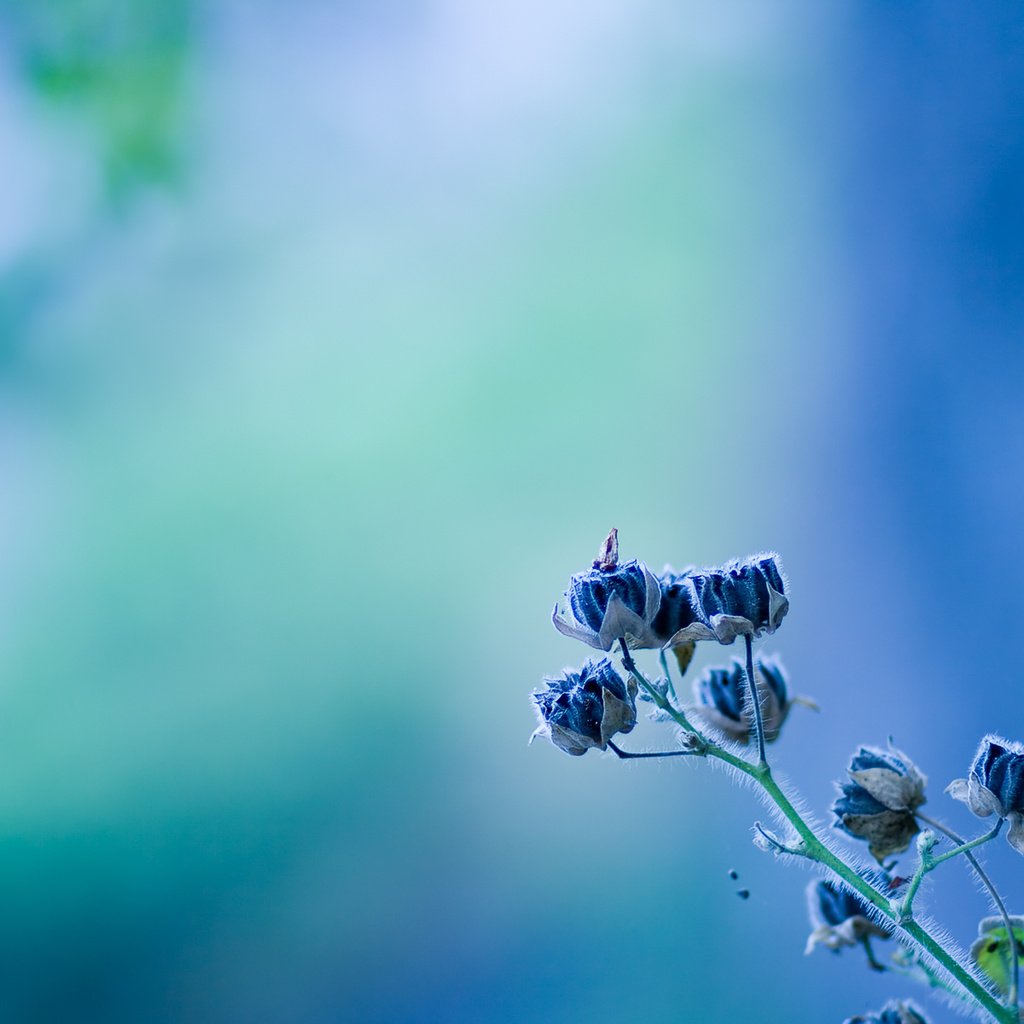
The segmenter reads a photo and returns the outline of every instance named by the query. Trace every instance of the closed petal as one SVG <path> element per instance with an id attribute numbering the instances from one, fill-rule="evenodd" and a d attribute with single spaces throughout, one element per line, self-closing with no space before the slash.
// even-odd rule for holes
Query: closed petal
<path id="1" fill-rule="evenodd" d="M 1012 812 L 1008 815 L 1007 820 L 1010 825 L 1007 837 L 1009 844 L 1019 853 L 1024 854 L 1024 815 L 1018 812 Z"/>
<path id="2" fill-rule="evenodd" d="M 550 723 L 549 726 L 551 742 L 557 747 L 570 755 L 579 756 L 598 745 L 589 738 L 578 733 L 569 731 L 556 723 Z"/>
<path id="3" fill-rule="evenodd" d="M 1004 810 L 997 796 L 991 791 L 980 783 L 977 778 L 972 775 L 968 780 L 968 805 L 974 814 L 980 817 L 986 817 L 995 814 L 1001 817 L 1004 815 Z"/>
<path id="4" fill-rule="evenodd" d="M 900 811 L 914 809 L 923 802 L 920 777 L 916 778 L 910 774 L 904 775 L 887 768 L 878 767 L 849 772 L 851 779 L 866 790 L 875 799 L 889 810 Z"/>
<path id="5" fill-rule="evenodd" d="M 768 633 L 773 632 L 778 628 L 789 609 L 789 599 L 783 594 L 775 590 L 772 586 L 770 582 L 767 583 L 769 598 L 769 624 Z"/>
<path id="6" fill-rule="evenodd" d="M 648 623 L 652 622 L 657 614 L 661 601 L 661 583 L 645 564 L 641 563 L 646 581 L 646 596 L 644 617 Z"/>
<path id="7" fill-rule="evenodd" d="M 676 632 L 663 646 L 668 649 L 686 643 L 704 640 L 717 640 L 716 636 L 712 629 L 702 623 L 693 623 Z"/>
<path id="8" fill-rule="evenodd" d="M 626 638 L 628 646 L 634 649 L 643 648 L 657 648 L 661 646 L 661 642 L 654 634 L 649 623 L 627 607 L 617 594 L 613 594 L 608 603 L 600 631 L 597 637 L 598 642 L 593 644 L 603 650 L 610 650 L 621 636 Z"/>
<path id="9" fill-rule="evenodd" d="M 711 616 L 709 622 L 715 638 L 723 645 L 731 644 L 739 636 L 754 633 L 754 626 L 750 619 L 743 616 L 720 614 Z"/>
<path id="10" fill-rule="evenodd" d="M 606 651 L 610 649 L 610 645 L 602 647 L 600 637 L 588 628 L 577 623 L 568 621 L 560 612 L 556 604 L 552 617 L 552 623 L 559 632 L 573 639 L 578 640 L 591 646 Z"/>
<path id="11" fill-rule="evenodd" d="M 603 693 L 604 709 L 600 728 L 603 750 L 610 738 L 619 733 L 627 733 L 633 729 L 636 723 L 635 709 L 625 702 L 619 699 L 606 689 Z"/>

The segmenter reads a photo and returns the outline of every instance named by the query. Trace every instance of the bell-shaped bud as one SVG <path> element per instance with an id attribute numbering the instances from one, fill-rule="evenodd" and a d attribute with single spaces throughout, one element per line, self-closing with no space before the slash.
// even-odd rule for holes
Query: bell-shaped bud
<path id="1" fill-rule="evenodd" d="M 810 883 L 808 889 L 808 910 L 813 929 L 808 939 L 805 953 L 809 954 L 819 944 L 833 950 L 856 946 L 871 937 L 888 938 L 893 933 L 872 920 L 867 906 L 861 898 L 850 890 L 830 881 L 823 880 Z"/>
<path id="2" fill-rule="evenodd" d="M 681 628 L 672 639 L 673 643 L 685 640 L 715 639 L 724 644 L 731 644 L 737 636 L 746 635 L 757 637 L 775 632 L 790 607 L 785 582 L 776 554 L 762 554 L 729 563 L 723 567 L 693 571 L 687 576 L 687 582 L 693 589 L 699 622 Z"/>
<path id="3" fill-rule="evenodd" d="M 545 680 L 545 689 L 534 692 L 531 696 L 540 723 L 531 738 L 541 735 L 547 736 L 555 746 L 571 755 L 581 755 L 593 747 L 605 750 L 609 741 L 616 733 L 629 733 L 636 724 L 636 684 L 631 677 L 625 682 L 617 673 L 609 659 L 602 659 L 596 662 L 587 661 L 578 671 L 566 670 L 560 678 Z"/>
<path id="4" fill-rule="evenodd" d="M 836 818 L 834 826 L 855 837 L 867 839 L 871 854 L 881 863 L 889 856 L 906 851 L 919 828 L 914 812 L 925 802 L 924 789 L 927 779 L 906 755 L 892 747 L 887 751 L 862 746 L 851 760 L 848 771 L 851 781 L 842 785 L 839 796 L 831 808 Z"/>
<path id="5" fill-rule="evenodd" d="M 747 703 L 749 690 L 744 662 L 734 659 L 730 666 L 709 668 L 695 681 L 693 690 L 697 713 L 708 723 L 738 743 L 746 743 L 750 738 L 751 720 Z M 814 708 L 816 704 L 808 698 L 790 695 L 785 671 L 775 656 L 759 657 L 754 661 L 754 671 L 761 707 L 765 741 L 772 742 L 777 739 L 792 707 L 798 703 Z"/>
<path id="6" fill-rule="evenodd" d="M 1010 827 L 1007 834 L 1008 842 L 1019 852 L 1024 854 L 1024 746 L 1006 740 L 996 735 L 988 735 L 982 741 L 966 779 L 955 780 L 946 790 L 950 795 L 968 805 L 972 812 L 980 817 L 987 817 L 994 814 L 1007 821 Z"/>
<path id="7" fill-rule="evenodd" d="M 562 610 L 556 605 L 551 621 L 560 632 L 606 652 L 622 637 L 631 648 L 661 647 L 661 641 L 650 625 L 659 611 L 660 587 L 657 579 L 643 563 L 635 561 L 619 564 L 617 531 L 613 529 L 603 543 L 599 557 L 591 568 L 572 576 L 565 594 L 568 609 Z"/>

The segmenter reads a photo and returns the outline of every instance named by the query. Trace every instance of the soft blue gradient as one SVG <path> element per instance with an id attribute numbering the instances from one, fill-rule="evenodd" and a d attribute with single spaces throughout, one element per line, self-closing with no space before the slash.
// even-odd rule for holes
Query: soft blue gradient
<path id="1" fill-rule="evenodd" d="M 973 835 L 975 821 L 941 789 L 964 771 L 985 730 L 1024 739 L 1015 646 L 1024 505 L 1023 16 L 1011 6 L 623 2 L 220 3 L 0 0 L 0 971 L 6 1020 L 40 1022 L 544 1024 L 755 1020 L 819 1024 L 924 991 L 868 972 L 857 955 L 804 957 L 806 872 L 774 863 L 750 844 L 750 823 L 767 811 L 706 764 L 573 758 L 526 740 L 534 726 L 527 695 L 541 678 L 588 655 L 548 624 L 553 601 L 615 524 L 626 556 L 679 566 L 777 549 L 791 578 L 792 613 L 764 650 L 780 652 L 796 691 L 817 697 L 822 714 L 795 709 L 775 756 L 823 819 L 850 752 L 892 736 L 931 778 L 928 809 Z M 932 910 L 966 946 L 987 906 L 959 864 L 949 864 L 923 889 Z M 984 857 L 1020 913 L 1020 859 L 1002 841 Z M 635 749 L 665 741 L 647 722 L 628 738 Z M 734 653 L 704 647 L 692 672 Z"/>

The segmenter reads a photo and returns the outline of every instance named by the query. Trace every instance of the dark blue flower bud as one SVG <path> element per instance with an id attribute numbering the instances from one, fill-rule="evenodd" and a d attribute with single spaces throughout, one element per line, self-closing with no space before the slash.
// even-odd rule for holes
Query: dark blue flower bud
<path id="1" fill-rule="evenodd" d="M 669 644 L 674 636 L 682 629 L 701 623 L 701 619 L 695 591 L 689 577 L 694 570 L 692 566 L 680 572 L 676 572 L 667 566 L 658 577 L 661 598 L 658 612 L 652 624 L 654 631 L 665 644 Z"/>
<path id="2" fill-rule="evenodd" d="M 810 883 L 807 891 L 809 916 L 814 929 L 809 937 L 805 951 L 808 955 L 819 943 L 834 951 L 846 946 L 855 946 L 871 936 L 886 938 L 891 937 L 892 931 L 882 927 L 871 920 L 867 906 L 861 898 L 850 890 L 830 881 L 823 880 Z"/>
<path id="3" fill-rule="evenodd" d="M 610 650 L 620 637 L 625 637 L 630 648 L 661 647 L 661 642 L 651 626 L 660 606 L 660 588 L 657 580 L 645 565 L 636 561 L 618 564 L 617 531 L 613 529 L 603 543 L 600 556 L 591 568 L 572 577 L 565 595 L 568 605 L 568 617 L 556 605 L 552 621 L 560 632 L 602 650 Z"/>
<path id="4" fill-rule="evenodd" d="M 729 667 L 709 668 L 694 683 L 694 696 L 699 716 L 737 742 L 745 743 L 750 739 L 751 722 L 746 705 L 748 690 L 744 663 L 736 658 Z M 762 711 L 762 719 L 766 743 L 776 740 L 793 704 L 816 707 L 814 702 L 805 697 L 790 697 L 784 669 L 775 657 L 757 657 L 755 661 L 754 670 Z"/>
<path id="5" fill-rule="evenodd" d="M 636 684 L 630 676 L 628 683 L 620 677 L 608 658 L 595 662 L 588 661 L 577 671 L 567 669 L 559 679 L 545 679 L 546 688 L 531 695 L 540 723 L 530 740 L 539 735 L 547 735 L 555 746 L 572 755 L 581 755 L 594 746 L 604 751 L 610 739 L 617 733 L 629 733 L 636 724 Z"/>
<path id="6" fill-rule="evenodd" d="M 892 747 L 886 751 L 875 748 L 861 747 L 851 760 L 848 771 L 851 781 L 842 785 L 840 793 L 832 808 L 836 818 L 834 826 L 856 837 L 868 839 L 870 852 L 880 863 L 892 854 L 904 852 L 919 829 L 914 812 L 925 802 L 924 789 L 927 780 L 906 755 Z"/>
<path id="7" fill-rule="evenodd" d="M 785 592 L 787 587 L 775 554 L 763 554 L 732 562 L 719 568 L 690 571 L 681 579 L 672 581 L 680 585 L 679 609 L 682 616 L 679 627 L 666 643 L 671 645 L 692 640 L 714 639 L 724 644 L 732 643 L 739 635 L 761 636 L 776 631 L 788 610 L 789 602 Z M 684 621 L 688 607 L 693 613 L 693 621 Z M 688 596 L 688 603 L 681 599 Z"/>
<path id="8" fill-rule="evenodd" d="M 946 789 L 954 798 L 966 803 L 977 816 L 984 817 L 995 814 L 1009 823 L 1008 842 L 1019 852 L 1024 854 L 1024 746 L 1006 740 L 994 735 L 988 735 L 982 741 L 966 779 L 957 779 Z"/>
<path id="9" fill-rule="evenodd" d="M 859 1015 L 847 1019 L 843 1024 L 929 1024 L 920 1010 L 913 1002 L 892 1000 L 885 1004 L 881 1011 L 867 1015 Z"/>

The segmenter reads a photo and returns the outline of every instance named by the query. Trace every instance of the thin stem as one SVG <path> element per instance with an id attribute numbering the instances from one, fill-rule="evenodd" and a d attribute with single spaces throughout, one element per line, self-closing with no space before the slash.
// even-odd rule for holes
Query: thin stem
<path id="1" fill-rule="evenodd" d="M 609 740 L 607 746 L 621 759 L 656 758 L 680 756 L 694 756 L 700 753 L 696 750 L 681 750 L 658 752 L 631 752 L 625 751 Z"/>
<path id="2" fill-rule="evenodd" d="M 973 840 L 966 842 L 959 846 L 936 857 L 930 858 L 932 868 L 959 855 L 964 854 L 981 845 L 988 842 L 997 837 L 1002 827 L 1003 819 L 999 819 L 993 829 L 987 833 Z"/>
<path id="3" fill-rule="evenodd" d="M 748 633 L 744 636 L 746 651 L 746 672 L 752 711 L 752 716 L 758 751 L 758 763 L 760 767 L 767 768 L 767 762 L 763 726 L 759 696 L 754 673 L 752 649 L 752 634 Z"/>
<path id="4" fill-rule="evenodd" d="M 1011 981 L 1008 1002 L 1012 1006 L 1016 1006 L 1019 998 L 1019 961 L 1020 951 L 1010 917 L 1004 902 L 995 886 L 972 852 L 968 850 L 964 854 L 982 885 L 986 888 L 1002 919 L 1008 935 L 1009 951 L 1012 961 L 1009 972 Z M 941 822 L 917 811 L 916 817 L 957 844 L 964 844 L 964 840 Z"/>
<path id="5" fill-rule="evenodd" d="M 884 972 L 888 969 L 881 963 L 875 957 L 869 936 L 865 935 L 861 940 L 866 953 L 869 966 L 871 969 L 880 972 Z"/>
<path id="6" fill-rule="evenodd" d="M 659 660 L 666 680 L 668 692 L 673 699 L 676 695 L 667 660 L 666 649 L 662 647 L 659 652 Z"/>
<path id="7" fill-rule="evenodd" d="M 658 708 L 669 714 L 677 724 L 687 731 L 693 733 L 701 741 L 700 745 L 701 749 L 709 742 L 702 735 L 689 721 L 684 713 L 668 700 L 656 689 L 638 669 L 624 638 L 620 638 L 619 643 L 622 653 L 624 667 L 634 678 L 638 684 L 648 695 Z"/>
<path id="8" fill-rule="evenodd" d="M 887 918 L 935 961 L 999 1024 L 1019 1024 L 1016 1007 L 1006 1007 L 932 935 L 916 920 L 903 921 L 888 897 L 830 850 L 807 823 L 774 778 L 767 764 L 754 764 L 711 741 L 691 725 L 683 712 L 675 707 L 640 673 L 624 640 L 620 638 L 624 665 L 657 706 L 670 715 L 676 723 L 694 735 L 696 752 L 717 758 L 749 776 L 757 782 L 804 842 L 807 856 L 826 867 L 849 887 Z"/>

